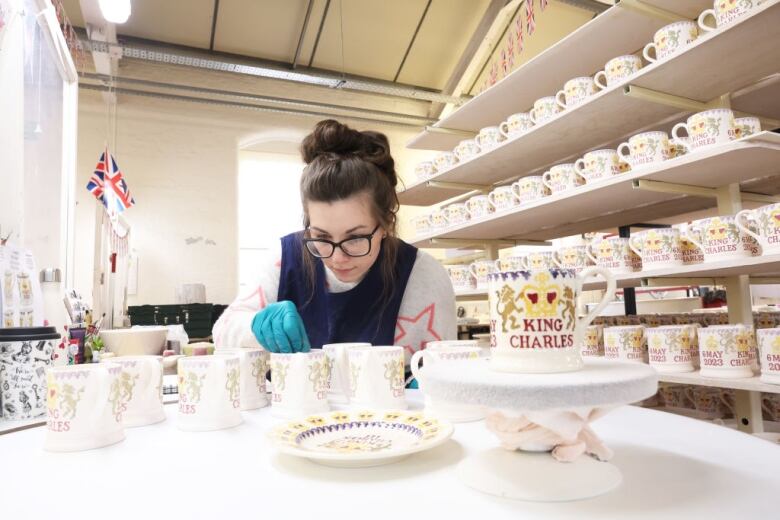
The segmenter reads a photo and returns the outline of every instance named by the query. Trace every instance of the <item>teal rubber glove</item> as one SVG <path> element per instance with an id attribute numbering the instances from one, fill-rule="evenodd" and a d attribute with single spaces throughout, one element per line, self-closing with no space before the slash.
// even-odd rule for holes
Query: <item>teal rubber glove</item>
<path id="1" fill-rule="evenodd" d="M 270 352 L 277 353 L 309 352 L 311 347 L 302 319 L 293 303 L 288 300 L 271 304 L 256 314 L 252 322 L 251 329 L 258 342 Z"/>

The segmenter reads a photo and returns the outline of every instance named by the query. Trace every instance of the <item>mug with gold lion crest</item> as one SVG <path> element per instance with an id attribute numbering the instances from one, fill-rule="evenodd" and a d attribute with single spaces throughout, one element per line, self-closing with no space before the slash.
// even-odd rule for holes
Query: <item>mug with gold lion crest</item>
<path id="1" fill-rule="evenodd" d="M 775 384 L 780 384 L 780 328 L 769 328 L 757 330 L 757 335 L 761 361 L 761 381 L 766 383 Z"/>
<path id="2" fill-rule="evenodd" d="M 706 327 L 699 330 L 699 347 L 701 366 L 701 375 L 705 377 L 726 378 L 740 378 L 753 376 L 753 366 L 756 360 L 753 327 L 741 324 L 715 325 Z"/>
<path id="3" fill-rule="evenodd" d="M 492 355 L 490 361 L 492 369 L 505 372 L 526 373 L 545 373 L 575 371 L 581 369 L 583 365 L 580 350 L 584 340 L 586 328 L 613 298 L 616 286 L 614 278 L 608 270 L 597 267 L 585 268 L 580 274 L 570 269 L 555 269 L 494 273 L 489 276 L 489 301 Z M 576 299 L 581 290 L 584 281 L 598 275 L 607 281 L 607 288 L 601 300 L 585 318 L 576 318 Z"/>
<path id="4" fill-rule="evenodd" d="M 646 332 L 649 358 L 650 365 L 654 366 L 658 372 L 663 373 L 690 372 L 695 370 L 692 357 L 692 349 L 695 338 L 695 330 L 693 325 L 666 325 L 658 327 L 648 328 Z"/>

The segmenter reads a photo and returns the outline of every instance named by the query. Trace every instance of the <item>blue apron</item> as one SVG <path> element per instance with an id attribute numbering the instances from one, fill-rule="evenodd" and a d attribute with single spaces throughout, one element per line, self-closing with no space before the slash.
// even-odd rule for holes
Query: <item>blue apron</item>
<path id="1" fill-rule="evenodd" d="M 281 238 L 282 249 L 281 272 L 277 301 L 292 300 L 302 318 L 312 348 L 321 348 L 323 344 L 349 342 L 366 342 L 376 345 L 393 345 L 398 314 L 407 283 L 417 256 L 418 249 L 400 240 L 395 266 L 395 285 L 389 301 L 383 307 L 382 300 L 384 284 L 381 273 L 381 261 L 384 255 L 384 248 L 380 249 L 378 257 L 361 282 L 350 290 L 339 293 L 330 293 L 326 286 L 325 268 L 322 260 L 314 259 L 316 268 L 315 273 L 314 292 L 312 296 L 302 255 L 310 253 L 303 250 L 303 232 L 297 232 Z"/>

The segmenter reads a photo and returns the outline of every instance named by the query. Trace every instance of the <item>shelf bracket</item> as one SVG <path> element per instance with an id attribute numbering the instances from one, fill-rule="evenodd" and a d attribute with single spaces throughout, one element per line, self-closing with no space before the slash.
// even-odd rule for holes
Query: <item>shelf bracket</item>
<path id="1" fill-rule="evenodd" d="M 665 93 L 634 85 L 626 85 L 624 88 L 624 95 L 637 99 L 672 107 L 688 111 L 703 111 L 711 107 L 708 103 L 704 103 L 683 97 Z"/>
<path id="2" fill-rule="evenodd" d="M 711 188 L 660 181 L 656 181 L 643 179 L 632 180 L 633 189 L 638 189 L 663 193 L 680 194 L 718 199 L 723 197 L 721 192 L 722 188 Z M 780 202 L 780 197 L 750 192 L 741 192 L 737 191 L 742 201 L 747 201 L 765 204 Z M 728 214 L 735 213 L 736 211 L 726 213 Z"/>
<path id="3" fill-rule="evenodd" d="M 425 131 L 432 133 L 446 134 L 451 135 L 462 136 L 468 138 L 473 138 L 476 134 L 476 132 L 467 131 L 455 129 L 443 128 L 445 127 L 426 126 Z"/>
<path id="4" fill-rule="evenodd" d="M 647 4 L 639 0 L 618 0 L 616 5 L 641 14 L 659 19 L 664 21 L 673 22 L 684 20 L 687 19 L 681 15 Z"/>
<path id="5" fill-rule="evenodd" d="M 489 192 L 491 187 L 490 186 L 475 184 L 462 183 L 439 181 L 427 181 L 426 186 L 431 188 L 448 189 L 462 191 L 460 190 L 473 191 L 479 191 L 483 193 Z"/>
<path id="6" fill-rule="evenodd" d="M 486 257 L 484 253 L 475 253 L 477 254 L 472 254 L 446 258 L 440 260 L 441 265 L 457 265 L 461 264 L 470 263 L 474 261 L 485 259 Z"/>

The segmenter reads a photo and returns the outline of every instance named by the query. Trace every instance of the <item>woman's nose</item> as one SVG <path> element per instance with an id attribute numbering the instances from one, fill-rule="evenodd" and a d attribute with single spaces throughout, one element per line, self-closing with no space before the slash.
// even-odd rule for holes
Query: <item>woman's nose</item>
<path id="1" fill-rule="evenodd" d="M 341 263 L 348 261 L 350 257 L 344 253 L 342 249 L 340 247 L 336 247 L 334 251 L 332 258 L 334 262 Z"/>

